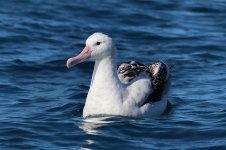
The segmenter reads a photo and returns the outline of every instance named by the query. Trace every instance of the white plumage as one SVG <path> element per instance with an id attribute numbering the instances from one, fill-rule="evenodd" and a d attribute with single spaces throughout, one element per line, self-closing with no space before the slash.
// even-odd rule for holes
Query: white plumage
<path id="1" fill-rule="evenodd" d="M 143 72 L 129 82 L 127 81 L 122 81 L 126 78 L 123 78 L 122 73 L 118 75 L 117 70 L 115 54 L 116 50 L 114 43 L 110 37 L 104 34 L 100 33 L 95 33 L 86 40 L 86 46 L 82 52 L 78 56 L 68 59 L 67 64 L 68 68 L 87 59 L 94 60 L 95 64 L 91 82 L 85 105 L 83 112 L 83 117 L 93 116 L 112 115 L 116 115 L 132 117 L 144 117 L 157 116 L 163 113 L 166 108 L 167 104 L 168 86 L 169 88 L 168 75 L 169 73 L 167 69 L 167 79 L 165 79 L 166 84 L 164 84 L 164 88 L 161 95 L 161 100 L 154 102 L 149 102 L 144 104 L 148 97 L 154 90 L 151 80 L 150 74 Z"/>

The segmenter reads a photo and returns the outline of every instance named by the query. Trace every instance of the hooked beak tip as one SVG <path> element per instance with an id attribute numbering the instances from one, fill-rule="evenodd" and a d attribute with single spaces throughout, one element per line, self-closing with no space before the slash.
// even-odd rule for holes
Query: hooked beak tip
<path id="1" fill-rule="evenodd" d="M 67 61 L 66 65 L 69 70 L 73 65 L 73 63 L 70 57 Z"/>

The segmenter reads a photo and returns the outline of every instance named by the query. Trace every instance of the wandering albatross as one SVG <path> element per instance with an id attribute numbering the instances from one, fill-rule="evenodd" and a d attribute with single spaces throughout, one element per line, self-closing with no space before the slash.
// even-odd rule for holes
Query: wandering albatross
<path id="1" fill-rule="evenodd" d="M 94 60 L 95 64 L 91 82 L 89 91 L 86 99 L 85 106 L 83 110 L 83 117 L 110 115 L 115 115 L 131 117 L 149 117 L 158 116 L 162 114 L 166 109 L 168 100 L 167 100 L 170 83 L 169 78 L 169 70 L 167 65 L 161 61 L 157 61 L 150 65 L 146 66 L 140 63 L 135 61 L 131 61 L 126 63 L 121 64 L 117 70 L 116 59 L 116 49 L 115 45 L 113 41 L 109 36 L 102 33 L 93 33 L 86 41 L 86 45 L 82 52 L 78 55 L 67 60 L 67 67 L 69 68 L 88 59 L 89 60 Z"/>

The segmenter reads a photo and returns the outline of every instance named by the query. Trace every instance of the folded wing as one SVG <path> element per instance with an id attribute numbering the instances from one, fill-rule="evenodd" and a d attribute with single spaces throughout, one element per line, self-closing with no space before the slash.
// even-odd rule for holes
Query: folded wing
<path id="1" fill-rule="evenodd" d="M 126 84 L 130 84 L 132 85 L 128 85 L 130 92 L 136 92 L 135 94 L 138 95 L 139 99 L 139 106 L 141 107 L 146 104 L 155 102 L 160 101 L 164 90 L 168 81 L 169 71 L 167 65 L 161 61 L 157 61 L 152 64 L 148 66 L 145 65 L 141 63 L 135 61 L 131 61 L 126 63 L 121 64 L 118 68 L 118 76 L 122 83 Z M 139 88 L 140 86 L 140 89 L 133 89 L 135 88 Z M 134 93 L 131 93 L 132 96 Z M 148 78 L 149 82 L 147 80 Z M 149 84 L 151 85 L 146 85 Z M 142 89 L 143 86 L 143 91 Z"/>

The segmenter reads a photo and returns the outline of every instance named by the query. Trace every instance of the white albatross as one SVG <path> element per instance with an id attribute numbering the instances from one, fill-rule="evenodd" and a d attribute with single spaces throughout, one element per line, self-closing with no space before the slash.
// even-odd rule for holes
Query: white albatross
<path id="1" fill-rule="evenodd" d="M 169 81 L 169 70 L 166 64 L 160 61 L 158 61 L 148 66 L 143 65 L 140 63 L 133 61 L 126 63 L 121 64 L 117 71 L 116 58 L 116 48 L 112 39 L 108 36 L 102 33 L 93 33 L 86 41 L 86 45 L 82 52 L 78 56 L 67 59 L 67 67 L 70 68 L 74 65 L 82 62 L 88 59 L 95 61 L 95 65 L 89 90 L 83 111 L 83 117 L 110 115 L 115 115 L 131 117 L 149 117 L 158 116 L 162 114 L 166 109 L 168 100 L 167 100 L 170 82 Z"/>

